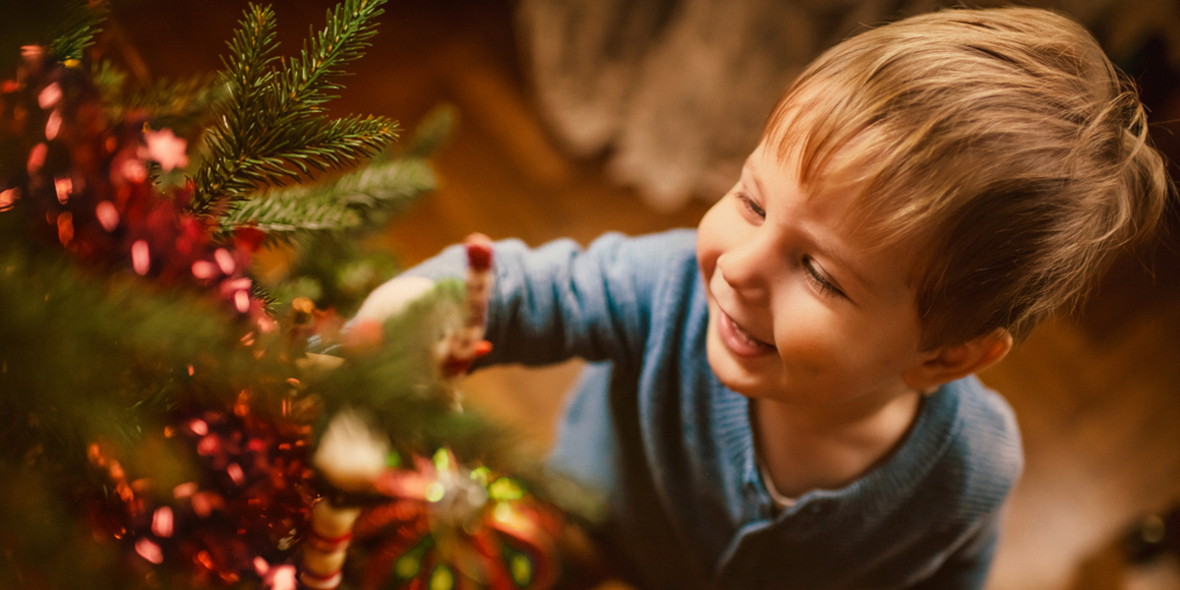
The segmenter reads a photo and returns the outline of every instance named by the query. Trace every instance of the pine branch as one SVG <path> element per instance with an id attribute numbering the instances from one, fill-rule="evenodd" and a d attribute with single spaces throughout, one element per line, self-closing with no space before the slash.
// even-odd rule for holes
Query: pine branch
<path id="1" fill-rule="evenodd" d="M 340 67 L 362 56 L 364 48 L 370 46 L 369 41 L 376 33 L 374 19 L 384 12 L 380 7 L 385 0 L 347 0 L 327 12 L 325 28 L 317 35 L 311 32 L 309 42 L 305 41 L 299 57 L 285 73 L 289 98 L 309 106 L 318 105 L 336 97 L 323 92 L 342 88 L 331 80 L 344 74 Z"/>
<path id="2" fill-rule="evenodd" d="M 253 182 L 239 177 L 245 160 L 252 151 L 249 141 L 258 137 L 251 134 L 256 122 L 252 120 L 263 108 L 264 89 L 274 76 L 269 66 L 276 59 L 271 55 L 277 46 L 275 39 L 275 16 L 270 7 L 250 4 L 229 45 L 231 56 L 222 60 L 225 67 L 223 75 L 229 90 L 229 98 L 216 109 L 218 122 L 207 131 L 206 142 L 211 152 L 209 158 L 203 163 L 196 176 L 197 194 L 193 197 L 190 209 L 196 212 L 206 211 L 221 194 L 233 195 L 253 189 Z"/>
<path id="3" fill-rule="evenodd" d="M 252 166 L 242 171 L 242 175 L 259 183 L 268 182 L 281 183 L 284 179 L 298 182 L 311 173 L 311 169 L 322 172 L 330 168 L 340 168 L 358 163 L 363 158 L 383 148 L 387 143 L 391 123 L 384 118 L 368 117 L 354 117 L 326 121 L 315 119 L 292 125 L 284 136 L 271 136 L 271 142 L 260 147 L 261 156 L 245 160 Z"/>
<path id="4" fill-rule="evenodd" d="M 45 461 L 72 466 L 83 460 L 86 444 L 99 438 L 130 444 L 144 424 L 159 419 L 175 397 L 173 390 L 181 368 L 214 351 L 229 351 L 217 358 L 219 369 L 243 373 L 259 370 L 248 350 L 237 345 L 237 336 L 222 314 L 196 295 L 145 296 L 142 284 L 120 279 L 100 284 L 83 275 L 69 262 L 50 255 L 32 256 L 14 252 L 0 254 L 6 276 L 0 287 L 0 415 L 24 417 L 19 421 L 5 421 L 0 428 L 0 463 L 18 461 L 34 448 Z"/>
<path id="5" fill-rule="evenodd" d="M 64 62 L 82 59 L 84 50 L 93 42 L 96 35 L 101 32 L 100 26 L 105 20 L 109 12 L 109 4 L 104 0 L 89 2 L 81 0 L 69 10 L 69 15 L 61 26 L 61 31 L 50 45 L 50 52 L 58 60 Z"/>
<path id="6" fill-rule="evenodd" d="M 308 186 L 300 185 L 289 188 L 273 189 L 253 199 L 235 204 L 221 219 L 221 232 L 230 233 L 242 227 L 254 227 L 279 239 L 293 239 L 309 232 L 338 232 L 378 223 L 416 197 L 435 188 L 435 176 L 426 161 L 417 158 L 373 163 L 362 169 L 346 174 L 331 182 Z"/>
<path id="7" fill-rule="evenodd" d="M 184 120 L 192 120 L 204 113 L 208 113 L 219 100 L 224 100 L 227 89 L 224 85 L 216 84 L 216 76 L 204 74 L 175 80 L 162 79 L 153 87 L 145 91 L 132 94 L 126 102 L 127 109 L 140 109 L 146 111 L 154 121 L 179 119 Z"/>
<path id="8" fill-rule="evenodd" d="M 209 116 L 217 103 L 226 99 L 227 85 L 220 84 L 217 76 L 205 74 L 174 80 L 161 79 L 153 87 L 140 90 L 128 90 L 127 85 L 128 74 L 110 61 L 102 60 L 94 64 L 89 73 L 102 96 L 102 102 L 110 120 L 115 121 L 125 120 L 132 112 L 138 118 L 145 112 L 153 127 L 171 127 L 181 134 L 183 128 L 198 125 L 207 125 Z"/>
<path id="9" fill-rule="evenodd" d="M 305 45 L 300 58 L 282 62 L 278 72 L 272 69 L 273 12 L 251 5 L 231 46 L 232 55 L 226 62 L 232 97 L 222 106 L 220 121 L 205 137 L 211 153 L 196 174 L 196 190 L 189 208 L 193 213 L 206 214 L 219 200 L 243 201 L 260 186 L 300 180 L 316 172 L 353 165 L 385 146 L 396 137 L 396 124 L 382 117 L 353 117 L 325 121 L 321 105 L 335 96 L 327 93 L 341 87 L 332 80 L 343 73 L 340 66 L 359 57 L 375 31 L 375 19 L 384 0 L 349 0 L 329 13 L 326 28 Z"/>

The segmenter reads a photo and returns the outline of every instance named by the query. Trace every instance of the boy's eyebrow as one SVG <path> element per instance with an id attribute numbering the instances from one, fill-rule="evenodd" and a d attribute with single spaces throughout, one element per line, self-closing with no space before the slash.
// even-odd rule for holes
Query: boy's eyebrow
<path id="1" fill-rule="evenodd" d="M 879 294 L 877 286 L 874 282 L 867 279 L 865 274 L 859 270 L 857 266 L 850 263 L 846 257 L 842 256 L 837 248 L 833 248 L 829 241 L 820 239 L 809 230 L 807 233 L 811 235 L 813 243 L 820 247 L 824 256 L 830 259 L 856 281 L 865 289 L 875 294 Z"/>
<path id="2" fill-rule="evenodd" d="M 753 170 L 748 159 L 743 165 L 741 171 L 741 176 L 751 178 L 760 196 L 765 199 L 767 196 L 766 192 L 760 180 Z"/>
<path id="3" fill-rule="evenodd" d="M 809 228 L 802 229 L 825 257 L 831 260 L 842 269 L 866 290 L 873 294 L 881 295 L 880 286 L 874 281 L 870 279 L 868 274 L 858 265 L 851 262 L 849 255 L 857 250 L 840 238 L 843 234 L 834 231 L 826 235 L 818 235 Z"/>

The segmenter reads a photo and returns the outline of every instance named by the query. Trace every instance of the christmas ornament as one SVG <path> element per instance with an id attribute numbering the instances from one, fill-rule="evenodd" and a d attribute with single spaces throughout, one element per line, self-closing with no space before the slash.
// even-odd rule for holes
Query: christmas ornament
<path id="1" fill-rule="evenodd" d="M 384 468 L 390 444 L 384 436 L 370 429 L 354 410 L 346 409 L 335 416 L 323 436 L 314 456 L 313 463 L 337 494 L 330 494 L 320 498 L 311 511 L 309 535 L 300 560 L 301 568 L 299 579 L 303 585 L 314 590 L 332 590 L 340 584 L 344 560 L 352 535 L 352 527 L 361 510 L 342 499 L 342 495 L 372 490 L 374 480 Z"/>
<path id="2" fill-rule="evenodd" d="M 285 415 L 271 416 L 255 414 L 250 394 L 244 391 L 229 412 L 209 410 L 177 413 L 174 425 L 146 439 L 144 444 L 172 450 L 177 456 L 191 458 L 200 468 L 193 479 L 173 485 L 142 478 L 130 481 L 127 469 L 98 443 L 90 445 L 90 462 L 108 476 L 116 495 L 95 502 L 92 511 L 106 533 L 130 546 L 135 555 L 150 564 L 167 566 L 182 580 L 229 584 L 258 576 L 265 580 L 285 577 L 281 570 L 270 570 L 290 559 L 299 540 L 308 535 L 306 521 L 316 495 L 306 454 L 310 429 L 289 407 Z"/>
<path id="3" fill-rule="evenodd" d="M 431 460 L 416 459 L 417 471 L 410 473 L 387 472 L 378 485 L 393 501 L 366 512 L 357 523 L 353 538 L 367 549 L 368 560 L 362 567 L 361 588 L 456 589 L 542 589 L 550 587 L 557 577 L 557 541 L 563 524 L 557 512 L 528 494 L 518 480 L 498 476 L 485 468 L 468 469 L 460 465 L 448 450 L 439 450 Z"/>
<path id="4" fill-rule="evenodd" d="M 343 413 L 341 432 L 356 433 L 344 438 L 355 442 L 336 445 L 331 454 L 317 455 L 316 464 L 335 490 L 327 496 L 337 495 L 321 517 L 313 512 L 312 530 L 317 530 L 317 518 L 324 519 L 324 536 L 335 535 L 322 550 L 313 545 L 311 554 L 318 560 L 325 554 L 323 566 L 317 561 L 304 584 L 318 588 L 334 588 L 343 564 L 337 561 L 348 541 L 364 544 L 360 583 L 363 588 L 498 589 L 518 588 L 543 589 L 551 586 L 557 575 L 556 543 L 562 525 L 556 511 L 526 494 L 522 485 L 511 478 L 495 476 L 485 467 L 470 469 L 462 466 L 448 449 L 439 449 L 429 460 L 416 454 L 411 460 L 412 469 L 388 469 L 375 477 L 371 469 L 380 465 L 380 434 L 368 433 Z M 492 285 L 490 238 L 476 233 L 465 240 L 468 263 L 463 303 L 464 321 L 438 339 L 433 355 L 439 376 L 450 384 L 443 391 L 455 411 L 460 412 L 457 382 L 474 360 L 491 350 L 483 338 L 486 328 L 486 312 Z M 352 348 L 372 346 L 384 338 L 374 321 L 356 324 L 346 339 Z M 356 492 L 374 491 L 384 496 L 378 505 L 358 515 L 360 506 L 375 501 L 357 498 Z M 357 457 L 369 457 L 362 476 L 351 476 Z M 345 506 L 348 493 L 353 493 L 352 507 Z"/>

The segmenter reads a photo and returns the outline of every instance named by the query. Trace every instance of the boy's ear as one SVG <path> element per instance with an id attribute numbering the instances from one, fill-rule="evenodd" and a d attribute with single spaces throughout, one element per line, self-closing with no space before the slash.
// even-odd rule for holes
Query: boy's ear
<path id="1" fill-rule="evenodd" d="M 918 391 L 925 391 L 943 384 L 982 370 L 1004 358 L 1013 346 L 1013 338 L 1007 330 L 1000 328 L 990 333 L 959 344 L 948 345 L 935 349 L 925 361 L 905 372 L 903 378 L 909 387 Z"/>

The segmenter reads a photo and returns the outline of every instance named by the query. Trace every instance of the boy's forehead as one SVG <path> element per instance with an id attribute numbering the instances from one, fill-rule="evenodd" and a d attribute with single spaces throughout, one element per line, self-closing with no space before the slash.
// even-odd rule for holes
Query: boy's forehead
<path id="1" fill-rule="evenodd" d="M 863 171 L 865 167 L 849 156 L 838 154 L 824 165 L 809 169 L 805 167 L 806 157 L 802 141 L 789 141 L 769 136 L 764 138 L 746 161 L 744 172 L 753 176 L 755 182 L 761 182 L 760 176 L 769 173 L 780 174 L 789 179 L 793 191 L 797 191 L 800 197 L 810 202 L 813 207 L 822 209 L 832 205 L 847 206 L 847 221 L 859 224 L 868 220 L 861 218 L 861 213 L 865 213 L 863 200 L 866 184 Z"/>
<path id="2" fill-rule="evenodd" d="M 848 199 L 845 221 L 864 243 L 886 247 L 899 247 L 905 242 L 922 244 L 928 240 L 927 228 L 911 222 L 923 217 L 931 202 L 930 194 L 921 186 L 900 186 L 894 171 L 905 163 L 898 160 L 898 154 L 886 147 L 892 142 L 886 132 L 871 126 L 825 120 L 807 112 L 804 104 L 784 109 L 783 116 L 770 121 L 754 156 L 765 158 L 765 165 L 772 163 L 795 178 L 805 197 L 816 200 Z"/>

